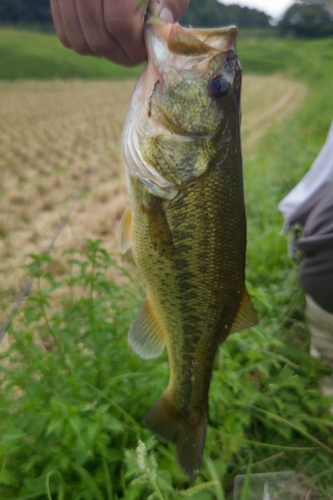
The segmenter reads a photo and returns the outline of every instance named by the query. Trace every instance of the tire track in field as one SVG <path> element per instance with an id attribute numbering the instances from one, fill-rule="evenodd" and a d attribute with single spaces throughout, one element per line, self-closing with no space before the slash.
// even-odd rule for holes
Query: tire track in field
<path id="1" fill-rule="evenodd" d="M 244 156 L 253 157 L 256 153 L 261 138 L 268 132 L 270 127 L 281 123 L 288 117 L 293 115 L 296 111 L 302 107 L 307 95 L 307 87 L 303 84 L 277 75 L 261 76 L 249 76 L 245 77 L 244 85 L 247 85 L 247 92 L 245 91 L 243 95 L 243 105 L 242 136 Z"/>

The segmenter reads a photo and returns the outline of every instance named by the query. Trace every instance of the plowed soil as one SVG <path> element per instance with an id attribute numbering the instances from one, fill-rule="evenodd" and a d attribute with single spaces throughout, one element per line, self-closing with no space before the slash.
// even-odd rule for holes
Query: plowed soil
<path id="1" fill-rule="evenodd" d="M 104 247 L 118 258 L 117 236 L 120 218 L 128 203 L 126 191 L 125 172 L 120 152 L 122 130 L 134 82 L 55 81 L 51 82 L 27 81 L 21 82 L 0 83 L 0 324 L 4 320 L 27 277 L 27 271 L 21 267 L 29 261 L 28 255 L 42 252 L 49 244 L 66 213 L 74 206 L 70 217 L 56 241 L 51 253 L 55 257 L 60 259 L 63 251 L 69 247 L 83 248 L 86 238 L 102 239 Z M 280 123 L 302 106 L 307 90 L 305 86 L 278 76 L 259 77 L 255 76 L 245 76 L 243 86 L 243 120 L 242 129 L 244 157 L 255 155 L 260 140 L 274 123 Z"/>

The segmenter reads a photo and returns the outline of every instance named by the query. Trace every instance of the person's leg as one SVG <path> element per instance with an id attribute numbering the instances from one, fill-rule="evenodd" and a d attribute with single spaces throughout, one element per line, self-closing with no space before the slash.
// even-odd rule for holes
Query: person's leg
<path id="1" fill-rule="evenodd" d="M 323 363 L 333 369 L 333 182 L 326 184 L 294 214 L 294 222 L 303 225 L 303 232 L 295 243 L 302 255 L 299 278 L 306 296 L 306 305 L 305 316 L 311 336 L 311 355 L 319 355 Z M 333 394 L 333 375 L 319 381 L 320 387 L 325 394 Z"/>
<path id="2" fill-rule="evenodd" d="M 321 359 L 323 363 L 333 369 L 333 315 L 318 305 L 310 295 L 306 295 L 306 304 L 305 315 L 307 323 L 311 336 L 311 354 Z M 322 377 L 319 381 L 320 388 L 325 395 L 333 395 L 333 375 L 330 376 Z"/>

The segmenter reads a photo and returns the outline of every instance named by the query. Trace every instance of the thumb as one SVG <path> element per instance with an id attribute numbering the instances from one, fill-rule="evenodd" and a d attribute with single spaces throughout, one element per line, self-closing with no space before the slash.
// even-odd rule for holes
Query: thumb
<path id="1" fill-rule="evenodd" d="M 148 10 L 153 16 L 159 17 L 166 22 L 172 24 L 180 19 L 180 18 L 186 11 L 190 0 L 151 0 L 149 3 Z"/>

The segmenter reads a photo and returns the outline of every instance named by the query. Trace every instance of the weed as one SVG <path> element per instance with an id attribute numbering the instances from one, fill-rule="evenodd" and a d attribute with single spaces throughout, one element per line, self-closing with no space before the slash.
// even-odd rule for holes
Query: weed
<path id="1" fill-rule="evenodd" d="M 83 58 L 61 46 L 55 34 L 2 28 L 0 32 L 0 43 L 1 47 L 0 58 L 0 78 L 9 80 L 26 78 L 30 79 L 37 78 L 45 79 L 62 78 L 92 78 L 115 79 L 136 79 L 142 70 L 142 66 L 134 68 L 126 68 L 100 58 Z"/>
<path id="2" fill-rule="evenodd" d="M 36 285 L 25 305 L 15 318 L 10 329 L 10 349 L 1 355 L 0 373 L 2 384 L 0 431 L 0 490 L 2 499 L 44 498 L 121 499 L 133 500 L 145 498 L 171 500 L 186 497 L 223 500 L 232 486 L 234 476 L 247 470 L 250 450 L 258 472 L 279 470 L 282 451 L 284 467 L 303 472 L 309 477 L 317 476 L 317 488 L 324 488 L 331 471 L 332 436 L 330 430 L 333 424 L 329 411 L 330 402 L 318 391 L 316 379 L 325 369 L 305 352 L 294 352 L 277 337 L 285 324 L 271 318 L 256 328 L 232 336 L 221 346 L 210 392 L 210 417 L 204 463 L 196 485 L 190 488 L 176 466 L 173 447 L 160 443 L 144 430 L 141 423 L 145 414 L 167 385 L 168 367 L 165 354 L 159 362 L 141 360 L 127 347 L 126 334 L 130 323 L 143 298 L 142 287 L 123 269 L 126 283 L 119 286 L 110 277 L 110 268 L 119 268 L 98 241 L 88 240 L 84 253 L 73 249 L 66 252 L 61 274 L 57 270 L 59 266 L 49 255 L 34 255 L 28 269 L 31 275 L 36 277 Z M 290 286 L 294 286 L 292 278 L 284 280 L 288 285 L 279 300 L 282 306 L 290 309 Z"/>

